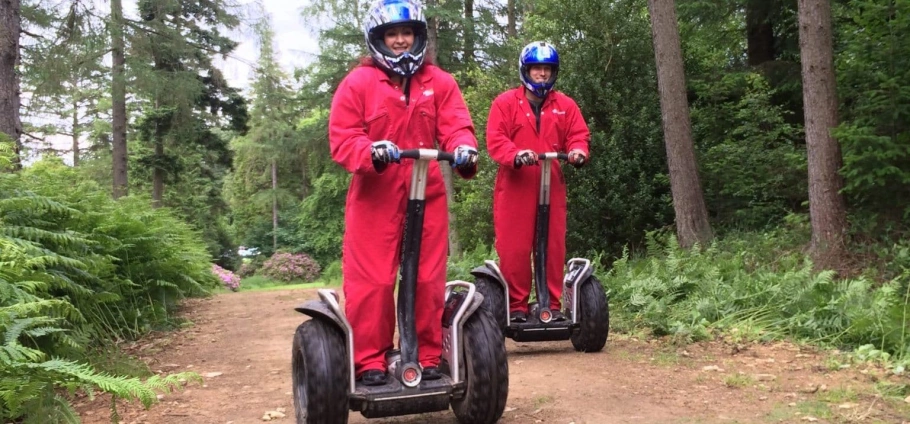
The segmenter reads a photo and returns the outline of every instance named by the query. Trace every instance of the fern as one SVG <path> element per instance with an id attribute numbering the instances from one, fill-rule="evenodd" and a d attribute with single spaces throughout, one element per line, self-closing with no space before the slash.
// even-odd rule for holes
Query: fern
<path id="1" fill-rule="evenodd" d="M 198 234 L 166 210 L 152 210 L 147 199 L 127 198 L 115 202 L 96 184 L 79 182 L 68 168 L 53 169 L 44 167 L 38 177 L 28 170 L 15 174 L 0 174 L 0 401 L 0 422 L 78 422 L 65 394 L 80 390 L 90 394 L 96 391 L 109 392 L 117 398 L 136 400 L 148 405 L 156 399 L 155 392 L 175 387 L 180 379 L 191 379 L 192 375 L 154 377 L 145 382 L 130 376 L 116 375 L 96 370 L 81 360 L 90 339 L 101 342 L 138 336 L 152 327 L 168 323 L 177 299 L 195 295 L 204 295 L 217 284 L 210 270 L 210 260 Z"/>
<path id="2" fill-rule="evenodd" d="M 811 260 L 797 253 L 780 254 L 774 239 L 742 241 L 738 240 L 719 241 L 701 251 L 680 249 L 672 235 L 662 239 L 648 239 L 649 256 L 638 259 L 629 258 L 627 251 L 602 278 L 611 293 L 611 300 L 620 322 L 646 328 L 658 335 L 671 334 L 686 340 L 708 337 L 708 329 L 748 329 L 763 340 L 788 337 L 843 347 L 854 347 L 870 344 L 897 357 L 910 355 L 907 327 L 910 323 L 910 286 L 898 279 L 877 287 L 864 278 L 837 280 L 831 271 L 814 272 Z M 756 242 L 775 250 L 754 249 Z"/>

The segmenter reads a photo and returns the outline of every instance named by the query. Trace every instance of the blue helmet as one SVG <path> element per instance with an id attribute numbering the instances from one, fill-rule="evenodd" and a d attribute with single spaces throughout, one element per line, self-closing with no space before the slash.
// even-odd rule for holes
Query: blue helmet
<path id="1" fill-rule="evenodd" d="M 549 43 L 538 41 L 526 45 L 522 50 L 519 59 L 519 72 L 521 81 L 524 86 L 538 97 L 543 98 L 551 91 L 557 79 L 559 68 L 559 56 L 555 48 Z M 531 80 L 529 73 L 531 65 L 550 65 L 552 70 L 551 77 L 547 81 L 540 83 L 536 83 Z"/>
<path id="2" fill-rule="evenodd" d="M 405 77 L 409 77 L 415 73 L 424 62 L 427 45 L 427 26 L 422 5 L 418 0 L 377 0 L 369 9 L 364 29 L 367 46 L 375 64 L 386 71 Z M 413 28 L 415 36 L 414 42 L 410 50 L 397 55 L 385 45 L 384 36 L 386 30 L 397 26 L 409 26 Z"/>

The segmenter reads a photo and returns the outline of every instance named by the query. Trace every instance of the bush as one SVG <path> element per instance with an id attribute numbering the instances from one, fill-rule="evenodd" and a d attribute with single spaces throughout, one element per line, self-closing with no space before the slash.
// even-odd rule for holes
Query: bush
<path id="1" fill-rule="evenodd" d="M 225 287 L 230 290 L 235 292 L 239 290 L 241 281 L 239 276 L 236 275 L 232 272 L 223 268 L 216 264 L 212 264 L 212 271 L 219 279 Z"/>
<path id="2" fill-rule="evenodd" d="M 262 267 L 265 261 L 265 257 L 262 255 L 257 255 L 252 258 L 247 258 L 243 259 L 243 264 L 239 268 L 236 273 L 240 278 L 246 278 L 254 276 Z"/>
<path id="3" fill-rule="evenodd" d="M 278 281 L 287 282 L 299 281 L 310 282 L 319 277 L 320 271 L 320 266 L 314 259 L 305 254 L 299 253 L 295 254 L 282 252 L 277 252 L 271 258 L 264 263 L 261 269 L 261 274 Z"/>

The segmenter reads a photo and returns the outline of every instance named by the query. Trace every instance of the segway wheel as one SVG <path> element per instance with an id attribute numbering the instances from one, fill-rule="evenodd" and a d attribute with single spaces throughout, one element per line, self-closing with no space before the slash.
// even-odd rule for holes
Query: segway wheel
<path id="1" fill-rule="evenodd" d="M 592 276 L 584 281 L 579 289 L 578 303 L 579 327 L 571 336 L 571 341 L 576 351 L 589 352 L 597 352 L 602 350 L 607 340 L 609 331 L 609 308 L 606 295 L 602 284 L 599 280 Z"/>
<path id="2" fill-rule="evenodd" d="M 464 397 L 452 402 L 452 409 L 460 423 L 494 423 L 501 417 L 504 411 L 508 395 L 508 366 L 504 342 L 499 328 L 494 324 L 492 316 L 483 308 L 479 308 L 469 318 L 463 327 L 464 355 L 464 377 L 466 385 Z"/>
<path id="3" fill-rule="evenodd" d="M 503 328 L 508 326 L 506 315 L 508 306 L 504 291 L 499 283 L 486 276 L 478 276 L 475 281 L 476 290 L 482 294 L 484 298 L 482 308 L 487 309 L 491 315 L 497 328 Z"/>
<path id="4" fill-rule="evenodd" d="M 348 404 L 349 369 L 343 333 L 336 325 L 327 321 L 315 318 L 307 321 L 298 326 L 293 341 L 292 364 L 293 394 L 297 424 L 329 423 L 334 424 L 347 424 L 349 412 Z"/>

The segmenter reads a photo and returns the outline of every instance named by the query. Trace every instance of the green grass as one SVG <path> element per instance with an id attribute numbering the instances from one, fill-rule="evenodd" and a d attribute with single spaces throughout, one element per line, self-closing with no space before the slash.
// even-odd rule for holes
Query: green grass
<path id="1" fill-rule="evenodd" d="M 769 422 L 803 422 L 802 417 L 810 416 L 822 420 L 829 420 L 832 416 L 831 411 L 826 403 L 818 401 L 805 401 L 797 402 L 794 407 L 786 404 L 777 404 L 771 412 L 764 417 Z M 800 413 L 798 416 L 796 413 Z"/>
<path id="2" fill-rule="evenodd" d="M 816 397 L 821 401 L 831 403 L 837 403 L 854 402 L 858 401 L 859 397 L 858 393 L 853 388 L 846 386 L 840 386 L 821 393 Z"/>
<path id="3" fill-rule="evenodd" d="M 753 384 L 753 380 L 750 376 L 742 374 L 732 374 L 725 377 L 724 383 L 727 387 L 734 388 L 741 388 L 749 386 Z"/>
<path id="4" fill-rule="evenodd" d="M 341 285 L 341 281 L 321 279 L 313 282 L 305 283 L 288 283 L 274 280 L 261 276 L 253 276 L 241 280 L 240 291 L 266 291 L 310 288 L 333 287 L 337 287 Z"/>

